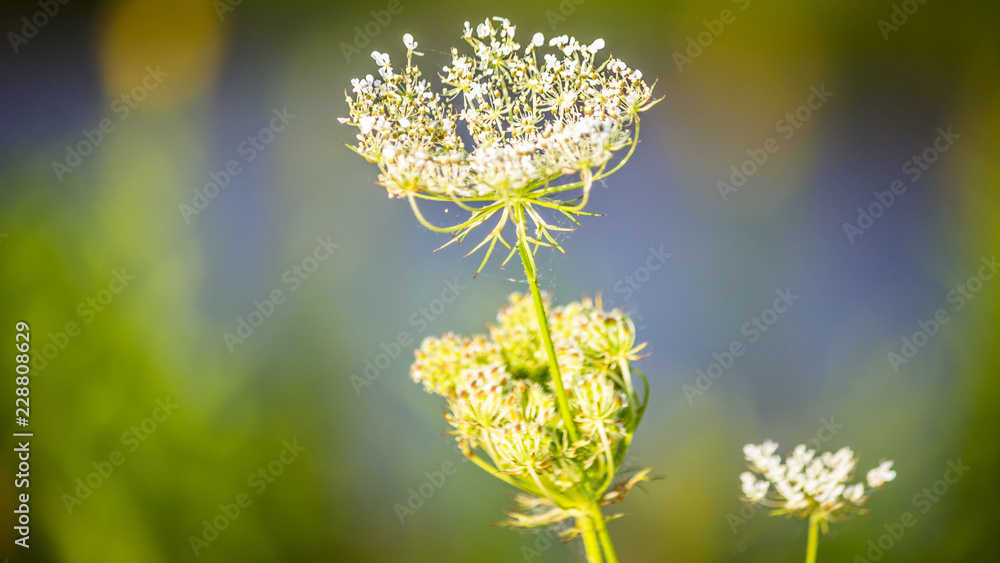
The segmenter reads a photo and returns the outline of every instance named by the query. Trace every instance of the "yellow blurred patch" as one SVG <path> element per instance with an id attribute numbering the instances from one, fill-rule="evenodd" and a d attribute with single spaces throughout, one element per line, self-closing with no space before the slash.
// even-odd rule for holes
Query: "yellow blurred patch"
<path id="1" fill-rule="evenodd" d="M 148 0 L 124 1 L 111 8 L 104 22 L 101 37 L 100 54 L 105 89 L 110 98 L 130 97 L 126 102 L 140 103 L 147 108 L 172 108 L 190 99 L 205 95 L 210 89 L 221 61 L 222 43 L 221 23 L 209 2 L 198 0 L 177 0 L 170 2 L 160 2 Z"/>

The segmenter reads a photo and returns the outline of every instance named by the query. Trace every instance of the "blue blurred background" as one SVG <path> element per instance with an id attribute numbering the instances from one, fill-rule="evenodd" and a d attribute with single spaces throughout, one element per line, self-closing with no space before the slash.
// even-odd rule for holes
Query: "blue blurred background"
<path id="1" fill-rule="evenodd" d="M 373 49 L 401 57 L 404 31 L 420 41 L 426 75 L 448 62 L 464 21 L 506 15 L 523 39 L 535 33 L 605 39 L 610 52 L 642 71 L 665 100 L 643 117 L 642 142 L 630 164 L 595 190 L 589 210 L 604 213 L 561 239 L 568 255 L 540 252 L 541 282 L 559 304 L 597 293 L 633 315 L 653 354 L 640 363 L 654 390 L 629 463 L 663 477 L 631 495 L 610 527 L 622 561 L 796 561 L 805 549 L 806 524 L 740 510 L 741 446 L 771 438 L 787 449 L 807 441 L 824 449 L 855 448 L 863 470 L 893 458 L 899 477 L 869 501 L 870 514 L 833 527 L 820 543 L 820 561 L 858 561 L 908 511 L 917 521 L 901 538 L 882 538 L 883 561 L 989 561 L 999 520 L 1000 283 L 990 265 L 1000 248 L 1000 9 L 996 2 L 625 1 L 439 2 L 380 0 L 349 3 L 210 0 L 71 2 L 4 1 L 0 18 L 0 291 L 2 339 L 13 343 L 16 320 L 30 323 L 32 339 L 31 549 L 15 547 L 12 437 L 1 458 L 0 556 L 15 561 L 582 561 L 582 547 L 493 527 L 510 501 L 508 487 L 461 460 L 445 430 L 441 403 L 407 378 L 412 347 L 428 334 L 484 332 L 508 293 L 527 289 L 517 260 L 472 279 L 479 262 L 420 228 L 407 206 L 372 183 L 378 171 L 344 147 L 355 131 L 338 124 L 350 78 L 374 72 Z M 3 382 L 5 435 L 14 432 L 13 376 Z M 949 463 L 969 467 L 954 483 L 943 482 Z M 458 209 L 427 209 L 434 221 L 454 217 Z M 12 345 L 0 360 L 13 373 Z"/>

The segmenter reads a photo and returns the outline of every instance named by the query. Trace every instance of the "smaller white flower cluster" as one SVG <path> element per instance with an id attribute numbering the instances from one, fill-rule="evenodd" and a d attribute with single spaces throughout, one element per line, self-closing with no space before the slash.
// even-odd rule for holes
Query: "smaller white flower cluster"
<path id="1" fill-rule="evenodd" d="M 614 152 L 636 143 L 629 128 L 640 112 L 651 106 L 651 88 L 642 81 L 642 73 L 611 57 L 601 65 L 594 58 L 606 44 L 602 38 L 585 45 L 566 35 L 551 39 L 548 45 L 557 49 L 558 54 L 544 54 L 544 63 L 540 66 L 535 51 L 544 45 L 544 35 L 536 32 L 523 52 L 514 38 L 516 27 L 502 17 L 479 23 L 474 29 L 466 22 L 463 36 L 475 53 L 470 57 L 452 49 L 452 64 L 444 67 L 442 77 L 449 103 L 432 90 L 412 61 L 417 43 L 409 32 L 403 36 L 408 61 L 402 71 L 393 70 L 388 53 L 372 52 L 381 80 L 370 75 L 352 80 L 354 97 L 347 96 L 351 116 L 340 121 L 359 128 L 357 152 L 381 168 L 379 180 L 392 198 L 420 193 L 436 196 L 502 198 L 542 186 L 560 177 L 605 166 Z M 468 147 L 457 131 L 463 122 L 473 142 Z"/>
<path id="2" fill-rule="evenodd" d="M 853 513 L 859 513 L 872 490 L 881 488 L 895 477 L 891 461 L 884 461 L 867 473 L 867 488 L 863 482 L 848 484 L 854 475 L 858 459 L 850 448 L 845 447 L 834 453 L 825 452 L 820 455 L 801 444 L 784 461 L 775 453 L 778 447 L 775 442 L 766 441 L 760 445 L 749 444 L 744 447 L 744 454 L 751 470 L 740 475 L 744 500 L 776 508 L 775 513 L 804 517 L 814 515 L 825 521 L 835 521 Z"/>

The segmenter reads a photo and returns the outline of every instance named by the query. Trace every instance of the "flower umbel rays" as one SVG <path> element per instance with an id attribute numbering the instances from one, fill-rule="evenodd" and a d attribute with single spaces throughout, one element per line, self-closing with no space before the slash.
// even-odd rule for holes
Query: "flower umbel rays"
<path id="1" fill-rule="evenodd" d="M 807 563 L 815 561 L 818 527 L 826 533 L 830 522 L 842 521 L 851 515 L 866 513 L 862 507 L 868 499 L 871 492 L 882 487 L 897 476 L 892 469 L 893 462 L 884 460 L 867 473 L 865 482 L 848 483 L 853 479 L 858 459 L 850 448 L 844 447 L 834 453 L 825 452 L 820 455 L 803 445 L 798 445 L 784 461 L 776 453 L 778 445 L 771 440 L 759 445 L 749 444 L 743 448 L 750 470 L 740 475 L 744 501 L 754 504 L 758 503 L 774 508 L 771 515 L 784 515 L 810 519 L 810 533 Z"/>
<path id="2" fill-rule="evenodd" d="M 546 39 L 537 32 L 524 49 L 515 39 L 516 27 L 504 18 L 493 18 L 473 27 L 466 21 L 463 37 L 473 52 L 465 55 L 452 48 L 452 64 L 442 67 L 440 76 L 445 89 L 436 92 L 413 61 L 417 43 L 409 32 L 402 37 L 406 52 L 406 68 L 393 69 L 389 53 L 372 52 L 380 79 L 370 75 L 352 80 L 353 94 L 345 95 L 351 114 L 340 121 L 358 128 L 357 143 L 352 149 L 379 167 L 378 181 L 392 198 L 408 197 L 418 220 L 432 230 L 454 234 L 452 241 L 461 242 L 471 231 L 500 213 L 491 232 L 472 252 L 489 244 L 480 271 L 498 242 L 511 251 L 504 263 L 517 251 L 502 235 L 508 220 L 525 222 L 530 218 L 535 228 L 528 238 L 536 251 L 539 246 L 559 247 L 551 232 L 557 230 L 540 211 L 572 219 L 583 214 L 593 183 L 610 175 L 626 162 L 638 142 L 638 115 L 653 105 L 652 88 L 642 80 L 642 73 L 613 58 L 598 62 L 597 55 L 606 45 L 602 38 L 585 45 L 566 35 L 548 41 L 549 53 L 542 53 Z M 422 216 L 417 199 L 454 203 L 470 214 L 467 220 L 447 227 L 434 226 Z M 614 153 L 628 148 L 626 156 L 609 169 Z M 579 195 L 564 201 L 559 194 L 580 189 Z"/>
<path id="3" fill-rule="evenodd" d="M 590 504 L 603 505 L 621 501 L 631 487 L 647 478 L 645 471 L 608 493 L 645 409 L 646 392 L 640 397 L 632 388 L 623 385 L 627 374 L 618 356 L 608 357 L 607 342 L 629 332 L 629 343 L 634 342 L 634 324 L 618 310 L 604 312 L 597 301 L 586 300 L 553 309 L 549 318 L 570 408 L 581 434 L 574 442 L 559 414 L 543 347 L 538 337 L 531 296 L 513 294 L 488 336 L 460 337 L 452 334 L 424 339 L 411 370 L 411 376 L 430 392 L 444 396 L 448 406 L 446 418 L 463 452 L 491 473 L 528 494 L 517 496 L 518 510 L 510 513 L 509 525 L 524 527 L 546 525 L 589 514 Z M 570 530 L 569 538 L 580 531 Z"/>

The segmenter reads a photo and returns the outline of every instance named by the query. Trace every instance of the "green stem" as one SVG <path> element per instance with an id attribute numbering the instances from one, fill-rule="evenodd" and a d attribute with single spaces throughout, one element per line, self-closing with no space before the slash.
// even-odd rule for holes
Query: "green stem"
<path id="1" fill-rule="evenodd" d="M 544 307 L 532 252 L 528 247 L 526 231 L 526 218 L 520 203 L 515 203 L 513 213 L 517 231 L 518 247 L 527 279 L 532 293 L 540 333 L 547 355 L 550 375 L 555 389 L 558 407 L 571 441 L 575 444 L 579 439 L 578 432 L 570 411 L 548 324 L 547 315 Z"/>
<path id="2" fill-rule="evenodd" d="M 814 514 L 810 516 L 810 523 L 808 541 L 806 560 L 806 563 L 815 563 L 817 554 L 819 529 L 819 518 Z"/>
<path id="3" fill-rule="evenodd" d="M 601 549 L 597 534 L 595 533 L 592 518 L 588 515 L 578 517 L 581 533 L 584 544 L 588 563 L 602 563 Z"/>
<path id="4" fill-rule="evenodd" d="M 603 547 L 604 555 L 607 563 L 618 563 L 618 561 L 611 538 L 609 534 L 603 514 L 597 502 L 592 502 L 590 507 L 591 515 L 595 525 L 597 534 L 600 542 Z"/>

